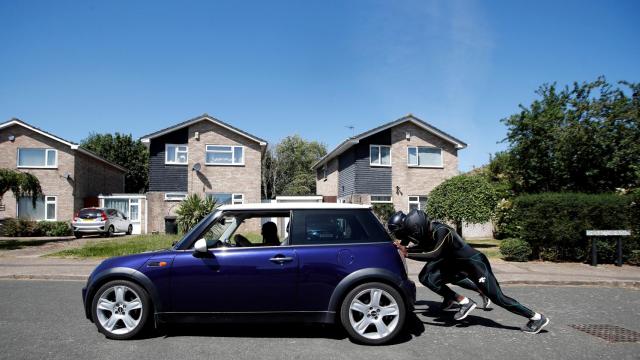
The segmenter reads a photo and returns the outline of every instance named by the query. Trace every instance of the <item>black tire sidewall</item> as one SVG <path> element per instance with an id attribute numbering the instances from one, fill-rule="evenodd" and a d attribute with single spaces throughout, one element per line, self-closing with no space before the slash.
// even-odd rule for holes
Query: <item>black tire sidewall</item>
<path id="1" fill-rule="evenodd" d="M 357 342 L 368 345 L 381 345 L 392 341 L 403 329 L 406 318 L 406 306 L 403 298 L 398 290 L 386 284 L 377 282 L 371 282 L 359 285 L 352 289 L 346 296 L 341 304 L 340 313 L 340 320 L 343 327 L 351 338 Z M 358 293 L 371 288 L 377 288 L 385 291 L 392 296 L 398 305 L 399 313 L 399 319 L 396 328 L 386 337 L 382 339 L 369 339 L 357 333 L 352 327 L 349 319 L 350 303 Z"/>
<path id="2" fill-rule="evenodd" d="M 129 226 L 126 233 L 127 235 L 131 235 L 132 233 L 133 228 L 132 225 L 129 225 Z"/>
<path id="3" fill-rule="evenodd" d="M 141 332 L 146 327 L 149 318 L 153 310 L 151 304 L 149 297 L 145 289 L 133 282 L 125 280 L 115 280 L 106 283 L 100 287 L 93 297 L 91 307 L 91 314 L 93 322 L 97 327 L 99 332 L 106 336 L 108 338 L 118 340 L 124 340 L 133 338 Z M 122 285 L 129 287 L 137 293 L 142 303 L 143 308 L 142 317 L 137 327 L 127 334 L 113 334 L 102 327 L 97 317 L 97 303 L 102 293 L 113 286 L 117 286 Z"/>
<path id="4" fill-rule="evenodd" d="M 112 237 L 115 230 L 113 226 L 114 225 L 110 225 L 105 235 L 107 237 Z"/>
<path id="5" fill-rule="evenodd" d="M 83 234 L 78 232 L 75 232 L 74 235 L 76 239 L 79 239 L 83 237 Z"/>

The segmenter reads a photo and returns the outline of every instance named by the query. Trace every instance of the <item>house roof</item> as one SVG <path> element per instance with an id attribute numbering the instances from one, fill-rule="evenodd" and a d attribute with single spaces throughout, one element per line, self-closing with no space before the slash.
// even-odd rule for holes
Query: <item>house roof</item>
<path id="1" fill-rule="evenodd" d="M 463 149 L 468 146 L 466 143 L 443 131 L 410 114 L 408 115 L 359 134 L 348 138 L 341 143 L 314 164 L 311 168 L 316 169 L 320 166 L 325 164 L 332 159 L 346 151 L 354 145 L 358 144 L 361 140 L 370 136 L 388 129 L 406 122 L 410 122 L 423 129 L 455 145 L 456 149 Z"/>
<path id="2" fill-rule="evenodd" d="M 187 127 L 195 123 L 205 120 L 207 120 L 217 125 L 225 128 L 231 131 L 243 136 L 260 144 L 261 146 L 266 147 L 267 143 L 266 140 L 260 138 L 237 128 L 205 113 L 205 114 L 196 117 L 163 129 L 149 134 L 141 137 L 141 141 L 144 143 L 149 143 L 151 139 L 158 137 L 182 128 Z"/>
<path id="3" fill-rule="evenodd" d="M 0 129 L 6 128 L 15 125 L 21 126 L 39 134 L 61 143 L 68 146 L 73 150 L 77 151 L 91 157 L 115 168 L 126 173 L 127 169 L 110 161 L 107 160 L 93 152 L 84 148 L 77 144 L 59 137 L 34 126 L 27 123 L 17 118 L 14 118 L 6 122 L 0 124 Z"/>

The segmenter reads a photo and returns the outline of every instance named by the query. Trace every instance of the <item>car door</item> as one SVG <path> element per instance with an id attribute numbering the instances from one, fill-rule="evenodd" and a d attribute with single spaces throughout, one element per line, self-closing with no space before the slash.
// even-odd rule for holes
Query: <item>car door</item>
<path id="1" fill-rule="evenodd" d="M 278 312 L 291 310 L 296 302 L 297 292 L 298 267 L 299 263 L 296 252 L 288 246 L 275 246 L 273 247 L 241 247 L 212 249 L 204 256 L 191 250 L 182 251 L 175 257 L 172 268 L 172 311 L 177 312 Z"/>

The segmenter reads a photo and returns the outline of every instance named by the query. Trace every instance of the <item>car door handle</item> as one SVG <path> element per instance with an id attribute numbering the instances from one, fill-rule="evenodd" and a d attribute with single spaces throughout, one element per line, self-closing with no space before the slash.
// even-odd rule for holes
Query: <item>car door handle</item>
<path id="1" fill-rule="evenodd" d="M 294 258 L 292 257 L 276 256 L 269 259 L 269 260 L 273 262 L 280 263 L 289 262 L 294 260 Z"/>

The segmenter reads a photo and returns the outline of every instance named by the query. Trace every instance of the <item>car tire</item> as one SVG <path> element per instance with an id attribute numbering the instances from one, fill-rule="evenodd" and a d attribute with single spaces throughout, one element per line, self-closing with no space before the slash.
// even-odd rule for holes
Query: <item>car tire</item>
<path id="1" fill-rule="evenodd" d="M 115 280 L 102 285 L 95 294 L 92 300 L 91 310 L 92 320 L 97 327 L 99 332 L 111 339 L 120 340 L 125 340 L 133 338 L 144 330 L 147 324 L 153 310 L 149 296 L 144 288 L 135 283 L 125 280 Z"/>
<path id="2" fill-rule="evenodd" d="M 131 235 L 133 230 L 133 228 L 131 224 L 128 227 L 126 234 L 127 235 Z"/>
<path id="3" fill-rule="evenodd" d="M 111 227 L 110 225 L 107 231 L 104 235 L 106 237 L 112 237 L 115 231 L 114 227 L 113 226 L 112 224 Z"/>
<path id="4" fill-rule="evenodd" d="M 79 239 L 83 237 L 83 234 L 79 232 L 74 232 L 74 235 L 76 239 Z"/>
<path id="5" fill-rule="evenodd" d="M 400 293 L 395 289 L 387 284 L 375 282 L 360 284 L 348 293 L 341 305 L 340 318 L 342 325 L 350 337 L 357 342 L 368 345 L 379 345 L 387 343 L 397 336 L 402 330 L 406 317 L 406 306 Z"/>

